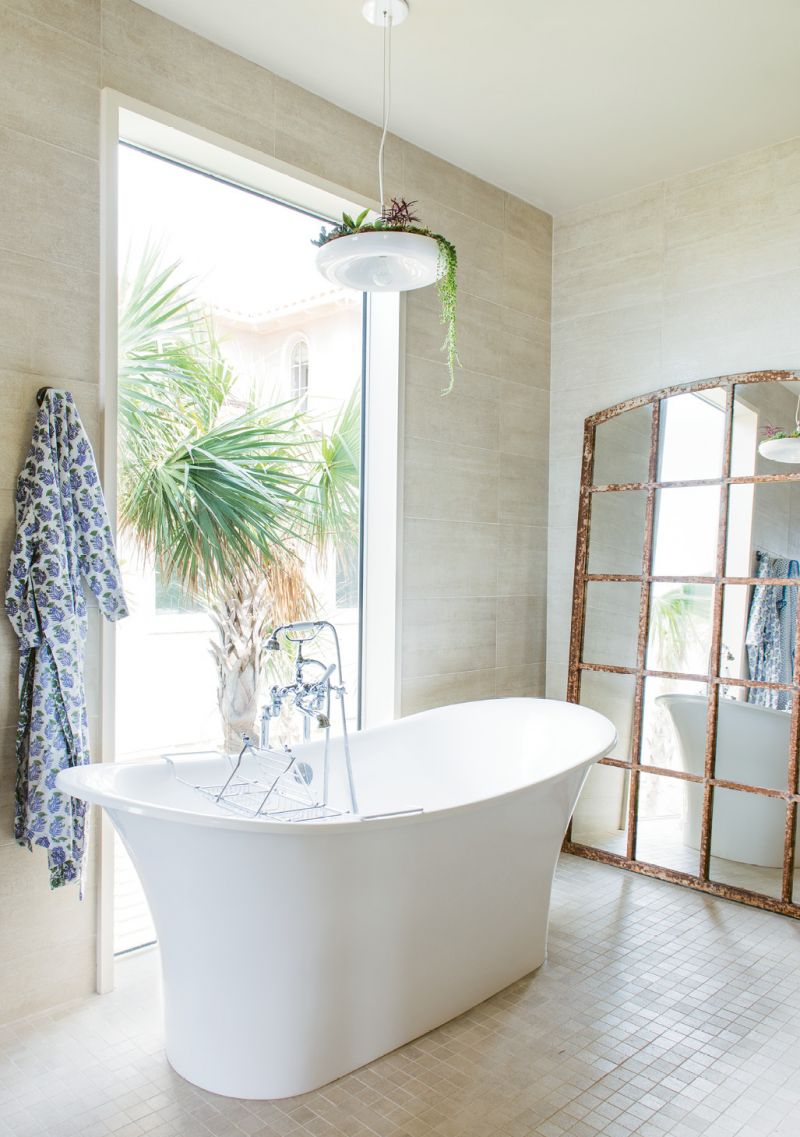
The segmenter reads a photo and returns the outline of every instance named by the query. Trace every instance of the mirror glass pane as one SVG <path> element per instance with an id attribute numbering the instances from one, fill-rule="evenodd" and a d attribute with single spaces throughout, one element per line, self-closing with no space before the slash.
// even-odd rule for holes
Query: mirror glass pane
<path id="1" fill-rule="evenodd" d="M 702 788 L 677 779 L 643 772 L 639 777 L 637 820 L 636 860 L 650 863 L 675 870 L 696 874 L 699 867 L 699 854 L 690 841 L 692 835 L 689 828 L 690 808 L 690 795 L 702 795 Z"/>
<path id="2" fill-rule="evenodd" d="M 707 686 L 693 681 L 655 678 L 648 678 L 645 682 L 642 737 L 642 764 L 655 766 L 703 776 L 706 738 Z"/>
<path id="3" fill-rule="evenodd" d="M 645 491 L 612 491 L 591 494 L 590 525 L 591 523 L 588 563 L 588 571 L 593 574 L 641 574 L 642 567 L 647 495 Z"/>
<path id="4" fill-rule="evenodd" d="M 591 768 L 573 815 L 571 835 L 573 841 L 622 855 L 626 855 L 628 794 L 630 775 L 628 771 L 610 766 L 595 765 Z"/>
<path id="5" fill-rule="evenodd" d="M 653 583 L 651 591 L 647 657 L 647 669 L 701 675 L 708 675 L 713 615 L 714 585 L 666 581 Z"/>
<path id="6" fill-rule="evenodd" d="M 647 481 L 648 476 L 652 421 L 652 409 L 649 405 L 627 411 L 596 426 L 595 437 L 593 483 L 597 485 L 639 483 Z"/>
<path id="7" fill-rule="evenodd" d="M 617 729 L 618 741 L 610 756 L 626 761 L 631 761 L 631 730 L 633 717 L 636 681 L 634 676 L 605 672 L 582 672 L 581 680 L 580 703 L 608 717 Z"/>
<path id="8" fill-rule="evenodd" d="M 729 489 L 728 529 L 726 556 L 726 575 L 746 577 L 776 572 L 782 576 L 800 576 L 800 481 L 734 484 Z M 768 566 L 762 563 L 765 557 L 777 563 Z"/>
<path id="9" fill-rule="evenodd" d="M 583 658 L 584 662 L 633 667 L 636 663 L 639 614 L 641 588 L 639 583 L 623 582 L 592 582 L 587 583 Z"/>
<path id="10" fill-rule="evenodd" d="M 675 395 L 661 401 L 661 419 L 658 476 L 659 481 L 680 481 L 718 478 L 722 476 L 725 432 L 725 390 L 712 389 L 708 391 Z"/>
<path id="11" fill-rule="evenodd" d="M 656 490 L 656 501 L 653 573 L 659 576 L 715 576 L 718 535 L 720 486 L 695 486 Z"/>
<path id="12" fill-rule="evenodd" d="M 759 451 L 759 444 L 766 441 L 773 430 L 789 434 L 796 429 L 797 407 L 800 383 L 769 382 L 737 385 L 734 394 L 734 408 L 731 473 L 735 476 L 749 476 L 753 474 L 786 474 L 798 471 L 798 466 L 769 456 L 769 447 L 764 454 Z"/>
<path id="13" fill-rule="evenodd" d="M 758 684 L 792 685 L 795 666 L 799 583 L 783 585 L 724 585 L 719 674 L 724 678 L 751 680 Z M 723 684 L 721 689 L 727 698 L 786 712 L 791 710 L 792 691 L 776 689 L 745 689 L 733 683 Z M 784 572 L 785 568 L 770 561 L 766 566 L 766 573 Z"/>
<path id="14" fill-rule="evenodd" d="M 720 780 L 784 791 L 788 788 L 788 761 L 790 734 L 790 706 L 780 711 L 772 706 L 778 696 L 790 697 L 791 693 L 756 687 L 735 689 L 719 699 L 716 748 L 715 775 Z"/>
<path id="15" fill-rule="evenodd" d="M 749 889 L 779 898 L 781 892 L 786 805 L 784 801 L 741 791 L 716 787 L 714 791 L 711 838 L 710 880 Z"/>
<path id="16" fill-rule="evenodd" d="M 724 585 L 719 667 L 718 674 L 724 679 L 740 679 L 745 680 L 750 678 L 749 659 L 749 651 L 746 641 L 753 595 L 753 589 L 746 585 Z M 745 697 L 737 693 L 740 689 L 733 684 L 723 684 L 723 693 L 732 699 Z M 754 636 L 757 630 L 756 623 L 757 615 L 754 611 Z M 757 646 L 755 641 L 750 649 Z"/>

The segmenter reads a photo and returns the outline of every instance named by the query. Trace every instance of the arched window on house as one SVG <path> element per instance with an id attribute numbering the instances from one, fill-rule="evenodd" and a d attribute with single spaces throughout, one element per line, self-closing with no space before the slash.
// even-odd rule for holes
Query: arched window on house
<path id="1" fill-rule="evenodd" d="M 308 344 L 305 339 L 299 339 L 292 347 L 290 355 L 290 387 L 291 397 L 297 401 L 298 408 L 305 411 L 307 407 L 309 379 L 309 357 Z"/>

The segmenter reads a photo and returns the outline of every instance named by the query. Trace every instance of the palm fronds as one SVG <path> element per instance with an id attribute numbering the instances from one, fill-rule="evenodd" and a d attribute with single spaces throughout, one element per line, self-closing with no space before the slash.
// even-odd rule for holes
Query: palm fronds
<path id="1" fill-rule="evenodd" d="M 655 655 L 655 663 L 650 665 L 660 669 L 674 671 L 679 670 L 686 664 L 692 647 L 702 647 L 710 618 L 708 586 L 682 584 L 662 594 L 654 595 L 651 602 L 650 635 L 650 649 Z"/>
<path id="2" fill-rule="evenodd" d="M 201 581 L 210 588 L 239 565 L 253 566 L 269 559 L 300 533 L 307 521 L 307 485 L 299 413 L 287 408 L 255 409 L 228 419 L 221 414 L 237 378 L 224 358 L 207 318 L 186 294 L 177 263 L 163 267 L 159 252 L 148 246 L 136 270 L 125 276 L 121 291 L 119 397 L 121 431 L 120 522 L 134 535 L 142 551 L 155 559 L 165 574 L 194 590 Z"/>
<path id="3" fill-rule="evenodd" d="M 174 428 L 190 425 L 184 414 L 184 403 L 196 404 L 201 399 L 200 378 L 192 350 L 202 342 L 205 326 L 204 316 L 188 293 L 189 280 L 178 279 L 179 262 L 164 265 L 162 255 L 156 246 L 147 244 L 137 264 L 132 264 L 130 253 L 121 276 L 118 334 L 118 391 L 120 423 L 123 431 L 134 432 L 147 426 L 146 417 L 153 416 Z"/>
<path id="4" fill-rule="evenodd" d="M 166 446 L 162 431 L 142 432 L 132 440 L 121 475 L 120 518 L 123 526 L 134 532 L 143 552 L 155 558 L 167 576 L 177 578 L 192 590 L 202 580 L 209 589 L 239 565 L 254 566 L 284 550 L 288 541 L 301 535 L 305 520 L 307 480 L 304 473 L 302 443 L 296 432 L 297 414 L 282 419 L 273 413 L 256 410 L 223 421 L 207 431 Z"/>
<path id="5" fill-rule="evenodd" d="M 358 385 L 338 415 L 328 436 L 323 431 L 311 441 L 312 454 L 308 485 L 309 542 L 323 561 L 330 543 L 345 558 L 358 542 L 360 519 L 361 414 L 360 391 Z"/>

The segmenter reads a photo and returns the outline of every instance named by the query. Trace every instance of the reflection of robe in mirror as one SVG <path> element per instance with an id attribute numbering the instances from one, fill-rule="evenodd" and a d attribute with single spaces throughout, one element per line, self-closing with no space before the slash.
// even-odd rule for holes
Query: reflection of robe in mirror
<path id="1" fill-rule="evenodd" d="M 755 585 L 750 606 L 746 638 L 747 653 L 750 678 L 756 682 L 791 684 L 793 675 L 795 631 L 797 611 L 797 586 Z M 785 578 L 800 577 L 800 565 L 797 560 L 773 556 L 760 550 L 757 554 L 757 576 L 761 578 Z M 787 710 L 791 705 L 791 692 L 764 688 L 751 688 L 748 701 L 756 705 Z"/>

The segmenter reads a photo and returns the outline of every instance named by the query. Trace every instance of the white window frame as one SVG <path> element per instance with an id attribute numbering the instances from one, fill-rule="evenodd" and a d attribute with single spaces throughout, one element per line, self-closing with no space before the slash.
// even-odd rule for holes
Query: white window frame
<path id="1" fill-rule="evenodd" d="M 117 517 L 117 287 L 118 143 L 122 139 L 322 216 L 334 219 L 347 212 L 377 207 L 377 203 L 353 195 L 347 189 L 107 87 L 103 90 L 101 109 L 101 263 L 99 411 L 103 425 L 102 465 L 109 516 Z M 402 461 L 404 305 L 401 294 L 371 294 L 366 316 L 366 381 L 363 417 L 366 443 L 363 460 L 362 625 L 362 725 L 368 726 L 391 720 L 399 714 L 400 681 L 399 640 L 401 591 Z M 113 924 L 114 834 L 104 814 L 99 836 L 97 991 L 102 994 L 114 988 Z M 102 620 L 101 667 L 102 750 L 94 759 L 113 763 L 115 755 L 115 693 L 116 625 Z"/>

